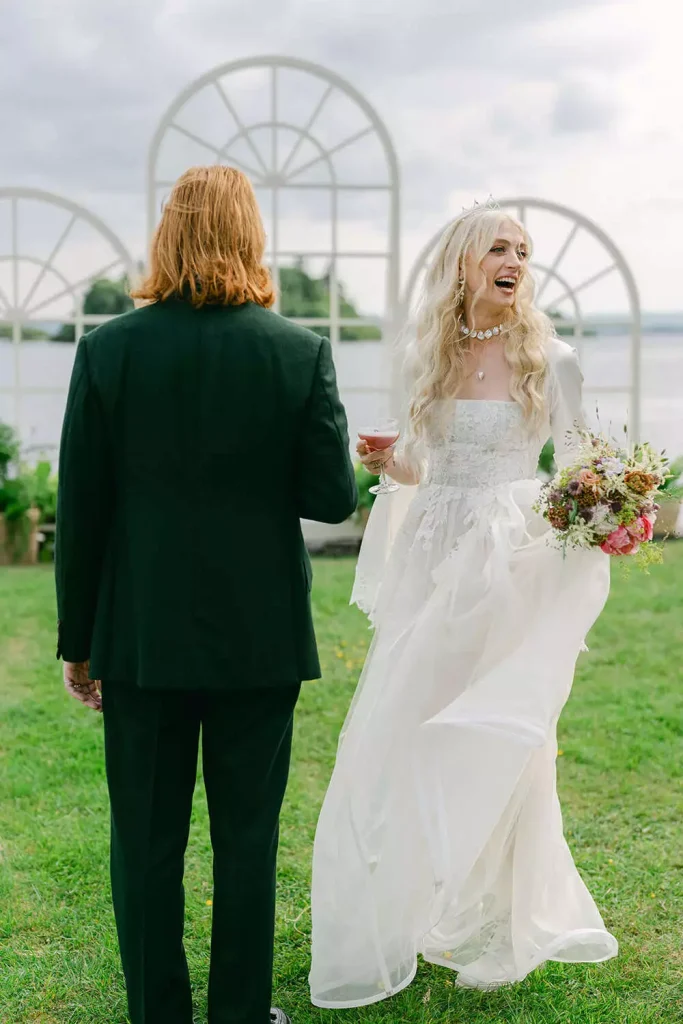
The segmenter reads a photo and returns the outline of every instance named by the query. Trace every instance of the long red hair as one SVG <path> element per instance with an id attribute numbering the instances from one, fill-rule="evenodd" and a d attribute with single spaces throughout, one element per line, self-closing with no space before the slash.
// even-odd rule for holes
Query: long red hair
<path id="1" fill-rule="evenodd" d="M 196 306 L 207 304 L 238 305 L 250 301 L 265 307 L 272 306 L 275 296 L 270 272 L 262 263 L 265 246 L 265 233 L 254 191 L 247 177 L 232 167 L 213 165 L 189 168 L 177 181 L 164 208 L 151 245 L 149 273 L 143 283 L 131 293 L 132 297 L 153 302 L 180 296 Z"/>

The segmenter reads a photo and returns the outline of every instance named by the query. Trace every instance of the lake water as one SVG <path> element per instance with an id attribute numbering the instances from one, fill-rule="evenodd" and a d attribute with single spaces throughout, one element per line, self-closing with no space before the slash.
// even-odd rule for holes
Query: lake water
<path id="1" fill-rule="evenodd" d="M 21 411 L 22 434 L 26 444 L 36 452 L 42 450 L 53 458 L 57 449 L 66 395 L 74 354 L 74 346 L 47 342 L 27 342 L 20 347 L 19 370 L 22 388 Z M 644 335 L 641 352 L 641 437 L 668 451 L 672 458 L 683 453 L 683 334 L 661 334 Z M 630 397 L 626 394 L 596 394 L 593 389 L 601 387 L 627 387 L 631 377 L 629 339 L 606 335 L 584 340 L 581 356 L 585 377 L 585 404 L 587 413 L 595 421 L 596 404 L 602 429 L 619 436 L 624 423 L 630 419 Z M 347 409 L 352 437 L 360 425 L 386 410 L 388 405 L 386 355 L 377 341 L 340 344 L 336 357 L 340 389 Z M 0 340 L 0 421 L 16 422 L 14 396 L 3 390 L 13 388 L 15 381 L 15 361 L 12 344 Z"/>

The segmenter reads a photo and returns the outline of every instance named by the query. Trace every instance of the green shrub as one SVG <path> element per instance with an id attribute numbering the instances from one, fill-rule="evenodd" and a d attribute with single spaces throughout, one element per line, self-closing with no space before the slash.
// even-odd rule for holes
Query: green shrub
<path id="1" fill-rule="evenodd" d="M 369 492 L 370 487 L 376 484 L 378 480 L 377 476 L 369 472 L 361 462 L 355 463 L 355 475 L 359 498 L 355 514 L 357 519 L 361 520 L 365 511 L 369 512 L 375 500 L 375 495 Z"/>
<path id="2" fill-rule="evenodd" d="M 29 486 L 25 477 L 18 476 L 11 478 L 6 478 L 0 487 L 0 514 L 4 515 L 6 534 L 6 549 L 11 561 L 15 562 L 20 560 L 26 551 L 30 537 L 31 523 L 27 514 L 32 507 Z"/>
<path id="3" fill-rule="evenodd" d="M 23 475 L 26 480 L 30 495 L 32 506 L 40 510 L 40 523 L 54 523 L 56 519 L 57 496 L 58 480 L 56 475 L 52 474 L 52 467 L 49 461 L 44 460 L 37 463 L 33 469 L 25 471 Z"/>

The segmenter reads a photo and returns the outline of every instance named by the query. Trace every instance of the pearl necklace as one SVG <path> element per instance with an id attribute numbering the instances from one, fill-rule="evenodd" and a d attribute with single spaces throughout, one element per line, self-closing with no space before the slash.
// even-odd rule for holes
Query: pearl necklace
<path id="1" fill-rule="evenodd" d="M 498 336 L 506 330 L 505 324 L 501 323 L 501 324 L 485 331 L 478 331 L 475 329 L 470 329 L 464 324 L 460 325 L 460 330 L 463 336 L 475 338 L 479 340 L 489 340 L 494 336 Z"/>
<path id="2" fill-rule="evenodd" d="M 487 341 L 495 336 L 499 336 L 505 332 L 506 328 L 505 324 L 502 323 L 492 328 L 482 331 L 468 328 L 465 324 L 461 324 L 460 330 L 464 337 L 468 337 L 475 338 L 482 341 Z M 480 368 L 475 371 L 478 380 L 483 381 L 485 377 L 485 371 Z"/>

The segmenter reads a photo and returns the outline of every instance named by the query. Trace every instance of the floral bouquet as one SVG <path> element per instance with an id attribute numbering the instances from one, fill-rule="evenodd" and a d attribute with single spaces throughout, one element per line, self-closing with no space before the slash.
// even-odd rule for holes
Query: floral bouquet
<path id="1" fill-rule="evenodd" d="M 599 547 L 609 555 L 639 555 L 638 561 L 643 565 L 661 561 L 661 549 L 653 545 L 640 549 L 652 540 L 654 523 L 659 506 L 655 502 L 657 491 L 668 476 L 668 461 L 663 453 L 658 453 L 647 443 L 637 445 L 629 452 L 606 438 L 584 429 L 576 432 L 578 439 L 575 462 L 558 472 L 542 489 L 536 508 L 552 527 L 561 547 L 590 548 Z"/>

